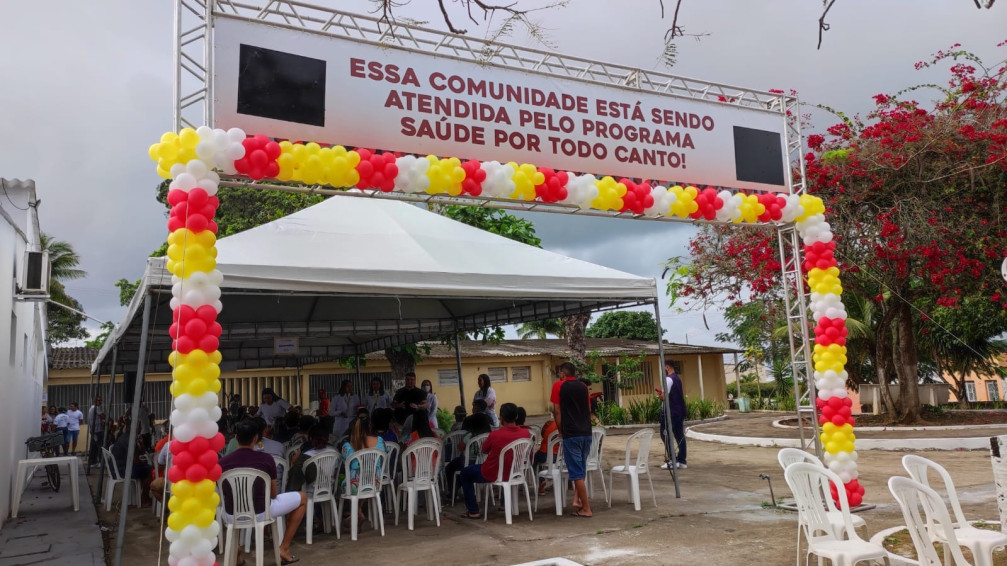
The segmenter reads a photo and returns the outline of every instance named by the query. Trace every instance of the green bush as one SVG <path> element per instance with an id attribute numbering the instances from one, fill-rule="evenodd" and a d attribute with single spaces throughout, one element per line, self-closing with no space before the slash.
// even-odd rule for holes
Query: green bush
<path id="1" fill-rule="evenodd" d="M 613 403 L 615 402 L 607 401 L 599 404 L 596 415 L 603 426 L 622 425 L 629 424 L 630 414 L 628 410 Z"/>
<path id="2" fill-rule="evenodd" d="M 724 405 L 708 399 L 701 399 L 691 400 L 686 397 L 686 405 L 687 413 L 686 420 L 701 420 L 723 415 L 725 410 Z"/>
<path id="3" fill-rule="evenodd" d="M 663 404 L 660 398 L 656 395 L 650 395 L 642 401 L 632 400 L 629 405 L 629 412 L 632 422 L 640 424 L 653 423 L 659 422 L 660 415 L 663 408 Z"/>
<path id="4" fill-rule="evenodd" d="M 438 407 L 436 413 L 438 428 L 444 431 L 450 431 L 455 421 L 454 414 L 444 409 Z"/>

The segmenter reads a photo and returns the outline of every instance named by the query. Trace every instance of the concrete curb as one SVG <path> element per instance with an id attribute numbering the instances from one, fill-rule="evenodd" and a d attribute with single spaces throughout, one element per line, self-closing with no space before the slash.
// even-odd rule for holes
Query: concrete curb
<path id="1" fill-rule="evenodd" d="M 612 425 L 604 426 L 607 435 L 615 436 L 630 435 L 640 430 L 649 428 L 657 431 L 659 428 L 659 423 L 644 423 L 640 424 L 618 425 Z M 691 426 L 722 421 L 728 418 L 726 414 L 720 416 L 702 420 L 690 421 L 686 421 L 683 426 L 687 428 Z"/>
<path id="2" fill-rule="evenodd" d="M 953 438 L 865 439 L 857 438 L 856 443 L 856 451 L 871 450 L 904 451 L 916 451 L 933 450 L 944 451 L 989 449 L 989 437 L 973 437 L 971 438 Z M 699 431 L 694 428 L 689 428 L 686 432 L 686 436 L 696 440 L 743 446 L 784 448 L 785 447 L 802 448 L 800 439 L 792 438 L 745 437 L 713 434 Z"/>
<path id="3" fill-rule="evenodd" d="M 885 432 L 904 430 L 909 431 L 933 431 L 956 430 L 990 429 L 1003 428 L 1007 428 L 1007 423 L 1002 424 L 968 425 L 924 426 L 886 427 L 868 426 L 855 426 L 854 431 L 862 431 Z M 797 430 L 798 426 L 783 424 L 782 420 L 788 420 L 796 417 L 788 417 L 773 421 L 772 426 L 783 429 L 793 430 Z"/>

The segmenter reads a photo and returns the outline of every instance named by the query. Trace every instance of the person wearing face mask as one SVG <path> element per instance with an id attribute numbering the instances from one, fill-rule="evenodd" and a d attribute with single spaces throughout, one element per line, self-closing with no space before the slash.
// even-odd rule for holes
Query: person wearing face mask
<path id="1" fill-rule="evenodd" d="M 435 429 L 439 428 L 436 414 L 437 414 L 438 401 L 437 397 L 432 390 L 432 382 L 429 380 L 424 380 L 421 385 L 421 389 L 426 393 L 427 409 L 429 418 L 430 428 Z"/>

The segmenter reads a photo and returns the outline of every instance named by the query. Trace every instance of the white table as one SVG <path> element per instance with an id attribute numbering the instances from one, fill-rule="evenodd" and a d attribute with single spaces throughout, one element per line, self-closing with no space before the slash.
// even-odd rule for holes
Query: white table
<path id="1" fill-rule="evenodd" d="M 77 456 L 59 456 L 46 458 L 34 458 L 19 460 L 18 464 L 15 490 L 12 500 L 12 519 L 17 517 L 21 497 L 29 482 L 30 477 L 39 466 L 58 465 L 66 464 L 71 482 L 74 511 L 79 511 L 79 497 L 78 474 L 79 460 Z"/>

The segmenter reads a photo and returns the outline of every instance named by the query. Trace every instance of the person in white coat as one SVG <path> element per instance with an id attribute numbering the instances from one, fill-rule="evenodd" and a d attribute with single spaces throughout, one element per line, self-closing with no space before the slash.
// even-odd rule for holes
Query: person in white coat
<path id="1" fill-rule="evenodd" d="M 373 423 L 373 413 L 375 409 L 386 409 L 392 407 L 392 398 L 390 394 L 385 391 L 383 381 L 379 378 L 372 379 L 372 386 L 371 390 L 364 398 L 364 404 Z"/>
<path id="2" fill-rule="evenodd" d="M 427 395 L 427 408 L 429 419 L 431 429 L 438 429 L 437 411 L 438 403 L 437 397 L 432 390 L 432 382 L 429 380 L 424 380 L 420 386 Z"/>
<path id="3" fill-rule="evenodd" d="M 359 397 L 352 392 L 352 382 L 349 380 L 344 380 L 341 385 L 339 393 L 333 397 L 330 402 L 329 415 L 334 417 L 334 421 L 332 434 L 337 439 L 341 438 L 346 431 L 350 422 L 356 414 L 357 408 L 361 404 Z"/>

